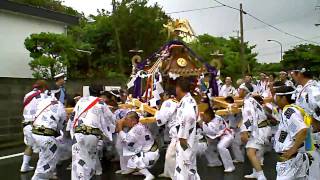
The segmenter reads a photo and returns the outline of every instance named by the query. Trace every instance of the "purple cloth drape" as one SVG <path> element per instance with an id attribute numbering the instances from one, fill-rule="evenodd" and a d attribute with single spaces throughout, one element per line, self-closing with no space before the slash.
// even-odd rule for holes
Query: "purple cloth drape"
<path id="1" fill-rule="evenodd" d="M 141 98 L 142 93 L 141 90 L 142 92 L 141 87 L 141 79 L 142 81 L 141 77 L 137 77 L 135 81 L 134 82 L 134 87 L 133 98 L 139 98 L 137 99 Z"/>

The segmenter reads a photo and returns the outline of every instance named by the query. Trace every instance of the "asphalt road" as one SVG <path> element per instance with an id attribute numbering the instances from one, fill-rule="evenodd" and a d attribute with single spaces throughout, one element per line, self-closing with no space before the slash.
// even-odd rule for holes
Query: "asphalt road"
<path id="1" fill-rule="evenodd" d="M 251 173 L 252 169 L 247 159 L 245 163 L 236 165 L 236 171 L 232 173 L 227 174 L 223 172 L 223 167 L 210 168 L 206 166 L 207 163 L 205 157 L 198 157 L 198 168 L 199 174 L 202 180 L 241 180 L 245 174 Z M 33 172 L 22 174 L 19 171 L 22 160 L 22 156 L 14 157 L 0 160 L 0 180 L 30 180 L 33 174 Z M 111 180 L 141 180 L 144 178 L 142 176 L 122 175 L 117 175 L 114 173 L 119 167 L 119 163 L 112 163 L 108 161 L 102 161 L 103 169 L 103 174 L 101 177 L 97 177 L 96 179 Z M 274 180 L 276 175 L 275 168 L 275 164 L 276 162 L 274 153 L 267 153 L 265 156 L 264 171 L 268 180 Z M 64 180 L 71 180 L 70 176 L 71 172 L 65 169 L 69 162 L 65 162 L 60 166 L 57 169 L 59 179 Z M 161 152 L 161 157 L 154 167 L 150 170 L 154 175 L 158 175 L 162 172 L 163 168 L 164 160 L 164 151 Z M 1 157 L 13 154 L 20 153 L 23 151 L 23 147 L 14 148 L 0 151 L 0 157 Z M 31 165 L 36 165 L 37 157 L 35 154 L 32 160 Z M 164 178 L 155 178 L 160 180 Z"/>

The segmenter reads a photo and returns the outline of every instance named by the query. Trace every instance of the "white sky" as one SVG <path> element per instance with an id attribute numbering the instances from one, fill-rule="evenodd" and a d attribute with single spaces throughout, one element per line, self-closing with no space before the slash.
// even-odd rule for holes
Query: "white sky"
<path id="1" fill-rule="evenodd" d="M 315 11 L 315 6 L 320 4 L 320 0 L 244 0 L 240 1 L 236 0 L 220 0 L 221 2 L 238 8 L 241 1 L 243 4 L 243 9 L 266 22 L 275 26 L 285 31 L 308 40 L 317 41 L 320 45 L 320 26 L 316 27 L 314 23 L 320 23 L 320 11 Z M 189 20 L 197 35 L 207 33 L 216 36 L 223 36 L 225 37 L 238 35 L 235 31 L 239 30 L 239 12 L 225 7 L 198 11 L 175 14 L 170 15 L 175 18 L 185 18 Z M 297 44 L 306 43 L 298 39 L 286 35 L 270 28 L 246 15 L 244 17 L 244 40 L 257 45 L 255 49 L 259 54 L 257 59 L 261 62 L 279 62 L 280 58 L 280 46 L 272 42 L 267 42 L 268 39 L 274 39 L 282 42 L 284 50 L 291 48 Z M 167 12 L 171 12 L 220 5 L 213 0 L 150 0 L 150 4 L 157 2 Z M 95 9 L 102 9 L 111 10 L 111 0 L 65 0 L 64 4 L 86 14 L 97 14 Z"/>

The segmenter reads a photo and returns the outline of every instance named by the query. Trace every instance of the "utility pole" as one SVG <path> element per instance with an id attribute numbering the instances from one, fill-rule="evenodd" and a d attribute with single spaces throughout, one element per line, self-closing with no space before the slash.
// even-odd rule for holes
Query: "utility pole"
<path id="1" fill-rule="evenodd" d="M 243 22 L 243 14 L 244 12 L 242 7 L 242 3 L 240 3 L 240 59 L 242 67 L 242 75 L 244 76 L 246 72 L 247 67 L 246 69 L 247 64 L 244 56 L 244 39 Z"/>

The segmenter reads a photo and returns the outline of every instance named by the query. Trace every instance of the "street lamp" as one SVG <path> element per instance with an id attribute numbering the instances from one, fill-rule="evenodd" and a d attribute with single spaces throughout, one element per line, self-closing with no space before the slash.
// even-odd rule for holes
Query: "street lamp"
<path id="1" fill-rule="evenodd" d="M 279 44 L 281 49 L 281 62 L 283 59 L 283 55 L 282 57 L 283 53 L 282 43 L 276 40 L 275 40 L 270 39 L 266 41 L 271 42 L 275 42 Z"/>

